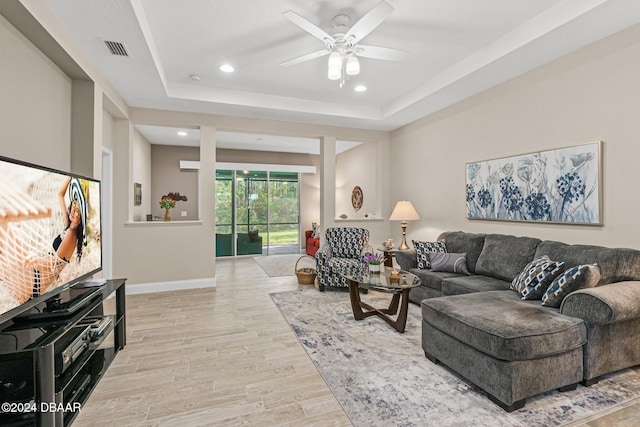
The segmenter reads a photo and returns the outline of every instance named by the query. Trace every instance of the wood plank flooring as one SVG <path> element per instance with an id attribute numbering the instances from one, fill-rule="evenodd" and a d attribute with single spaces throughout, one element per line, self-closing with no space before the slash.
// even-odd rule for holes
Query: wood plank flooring
<path id="1" fill-rule="evenodd" d="M 73 426 L 241 426 L 352 426 L 349 420 L 282 316 L 269 297 L 270 292 L 287 291 L 311 286 L 298 284 L 296 276 L 269 278 L 252 258 L 221 260 L 217 262 L 217 288 L 127 296 L 127 346 L 118 355 L 75 421 Z M 625 426 L 640 425 L 640 400 L 623 405 L 600 416 L 572 424 L 575 427 Z"/>

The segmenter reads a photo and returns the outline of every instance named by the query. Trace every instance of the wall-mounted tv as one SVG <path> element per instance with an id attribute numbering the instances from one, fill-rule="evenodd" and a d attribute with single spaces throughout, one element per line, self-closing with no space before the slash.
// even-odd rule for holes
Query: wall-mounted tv
<path id="1" fill-rule="evenodd" d="M 80 281 L 89 277 L 102 269 L 100 185 L 99 181 L 7 158 L 0 156 L 0 324 L 29 308 L 52 297 Z"/>

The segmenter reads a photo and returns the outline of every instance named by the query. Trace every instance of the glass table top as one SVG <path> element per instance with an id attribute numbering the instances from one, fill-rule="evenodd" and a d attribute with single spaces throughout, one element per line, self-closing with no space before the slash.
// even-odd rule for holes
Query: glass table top
<path id="1" fill-rule="evenodd" d="M 349 280 L 356 282 L 362 287 L 371 288 L 390 289 L 388 290 L 398 289 L 413 288 L 418 286 L 421 284 L 421 280 L 413 274 L 406 271 L 398 270 L 394 270 L 399 273 L 399 277 L 393 277 L 392 274 L 393 269 L 389 267 L 385 267 L 380 273 L 369 273 L 368 270 L 362 269 L 342 272 L 341 275 Z"/>

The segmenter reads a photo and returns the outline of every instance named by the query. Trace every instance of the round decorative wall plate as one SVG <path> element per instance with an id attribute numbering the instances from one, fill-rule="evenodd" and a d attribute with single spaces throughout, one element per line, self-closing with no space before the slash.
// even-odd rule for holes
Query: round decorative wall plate
<path id="1" fill-rule="evenodd" d="M 363 203 L 363 194 L 362 190 L 359 186 L 355 186 L 352 191 L 352 205 L 355 211 L 357 211 L 362 207 Z"/>

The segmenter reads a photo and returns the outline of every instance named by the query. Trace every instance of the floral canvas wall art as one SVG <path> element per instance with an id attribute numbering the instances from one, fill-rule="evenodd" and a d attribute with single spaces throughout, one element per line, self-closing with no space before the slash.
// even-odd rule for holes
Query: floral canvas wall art
<path id="1" fill-rule="evenodd" d="M 592 143 L 466 164 L 466 201 L 467 217 L 471 219 L 504 220 L 602 225 L 601 208 L 602 192 L 601 173 L 602 141 Z"/>

